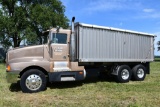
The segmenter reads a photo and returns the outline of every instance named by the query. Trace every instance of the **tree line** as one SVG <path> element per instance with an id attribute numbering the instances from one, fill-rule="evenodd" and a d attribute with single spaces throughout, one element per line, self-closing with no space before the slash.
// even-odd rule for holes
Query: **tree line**
<path id="1" fill-rule="evenodd" d="M 6 49 L 11 46 L 14 47 L 19 47 L 22 40 L 26 39 L 28 41 L 26 42 L 41 44 L 43 36 L 42 35 L 42 31 L 44 31 L 50 28 L 51 27 L 62 26 L 60 27 L 66 28 L 70 25 L 68 23 L 69 21 L 67 17 L 66 17 L 64 13 L 65 11 L 65 7 L 60 0 L 0 0 L 0 41 L 3 47 Z"/>

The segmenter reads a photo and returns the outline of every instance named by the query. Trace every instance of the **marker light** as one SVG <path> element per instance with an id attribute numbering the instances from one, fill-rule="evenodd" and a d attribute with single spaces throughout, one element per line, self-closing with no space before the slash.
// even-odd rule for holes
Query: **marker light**
<path id="1" fill-rule="evenodd" d="M 79 72 L 80 75 L 84 74 L 82 73 L 84 72 Z"/>
<path id="2" fill-rule="evenodd" d="M 6 67 L 7 71 L 8 71 L 12 70 L 11 69 L 10 65 L 7 65 L 7 69 Z"/>

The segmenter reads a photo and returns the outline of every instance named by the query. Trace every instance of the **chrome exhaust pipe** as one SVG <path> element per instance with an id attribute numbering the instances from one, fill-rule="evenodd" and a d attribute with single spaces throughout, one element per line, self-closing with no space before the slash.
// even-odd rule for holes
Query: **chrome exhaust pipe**
<path id="1" fill-rule="evenodd" d="M 74 25 L 75 17 L 72 17 L 71 30 L 70 44 L 70 61 L 74 62 L 76 59 L 76 54 L 75 56 L 76 52 L 76 45 L 75 41 L 76 43 L 74 32 L 75 32 L 74 29 Z"/>

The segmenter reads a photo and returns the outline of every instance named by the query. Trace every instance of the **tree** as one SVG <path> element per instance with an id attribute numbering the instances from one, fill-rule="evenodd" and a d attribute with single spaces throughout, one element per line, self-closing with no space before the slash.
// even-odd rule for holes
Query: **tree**
<path id="1" fill-rule="evenodd" d="M 23 39 L 28 39 L 26 40 L 34 42 L 33 41 L 37 42 L 42 43 L 42 31 L 44 31 L 50 28 L 51 27 L 62 26 L 60 27 L 67 28 L 68 26 L 68 18 L 64 15 L 65 9 L 65 8 L 61 1 L 59 0 L 0 0 L 1 9 L 0 10 L 0 37 L 1 43 L 4 47 L 4 45 L 8 46 L 12 45 L 14 47 L 19 47 L 20 43 Z"/>

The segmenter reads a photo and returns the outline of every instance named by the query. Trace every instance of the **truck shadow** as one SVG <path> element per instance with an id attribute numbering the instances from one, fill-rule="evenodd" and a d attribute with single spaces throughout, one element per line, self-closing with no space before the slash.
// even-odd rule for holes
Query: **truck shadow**
<path id="1" fill-rule="evenodd" d="M 72 88 L 79 87 L 85 84 L 87 84 L 99 82 L 116 82 L 112 76 L 97 76 L 93 77 L 88 77 L 84 80 L 83 81 L 79 81 L 65 82 L 58 82 L 48 83 L 47 87 L 51 89 L 59 89 Z"/>
<path id="2" fill-rule="evenodd" d="M 72 88 L 79 87 L 85 84 L 87 84 L 99 82 L 115 82 L 114 78 L 112 76 L 104 75 L 98 76 L 92 75 L 88 75 L 86 79 L 82 81 L 78 81 L 66 82 L 59 82 L 47 83 L 47 88 L 54 89 L 59 89 Z M 17 92 L 21 91 L 20 82 L 19 80 L 17 83 L 12 83 L 9 88 L 10 91 L 13 92 Z"/>
<path id="3" fill-rule="evenodd" d="M 10 91 L 13 92 L 17 92 L 21 91 L 20 82 L 19 80 L 17 83 L 12 83 L 9 88 Z"/>

